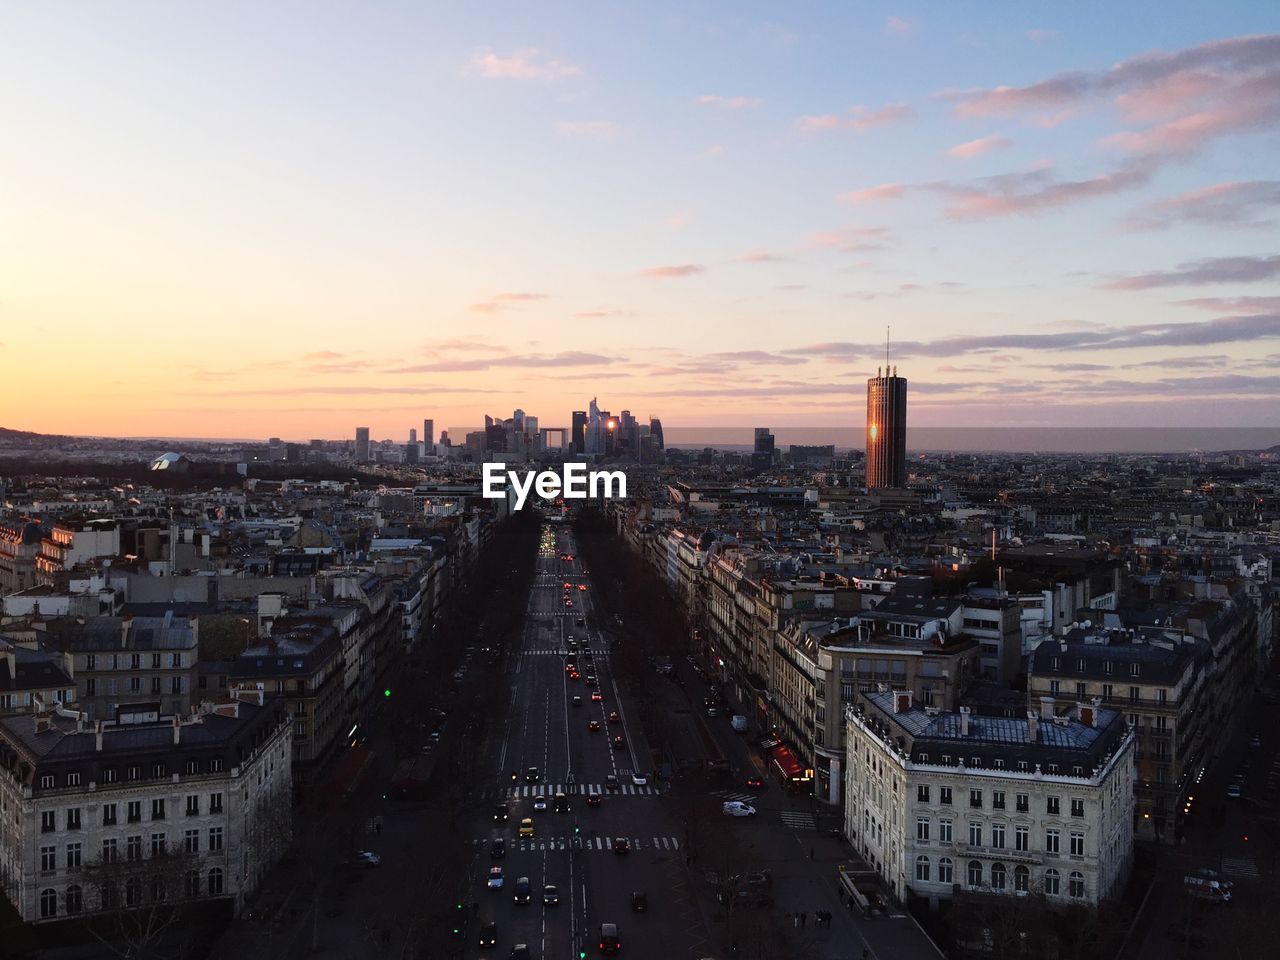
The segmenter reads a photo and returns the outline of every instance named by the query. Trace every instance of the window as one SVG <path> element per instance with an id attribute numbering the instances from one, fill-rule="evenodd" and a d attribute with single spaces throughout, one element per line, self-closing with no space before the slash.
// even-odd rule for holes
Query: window
<path id="1" fill-rule="evenodd" d="M 1051 658 L 1051 669 L 1056 671 L 1061 669 L 1061 661 L 1060 657 L 1056 657 Z"/>
<path id="2" fill-rule="evenodd" d="M 151 901 L 159 903 L 167 899 L 167 888 L 164 877 L 156 876 L 151 879 L 150 890 Z"/>
<path id="3" fill-rule="evenodd" d="M 186 798 L 186 816 L 199 816 L 199 795 L 188 795 Z"/>
<path id="4" fill-rule="evenodd" d="M 185 852 L 194 854 L 199 852 L 199 830 L 194 829 L 190 830 L 186 830 L 184 836 L 184 848 Z"/>
<path id="5" fill-rule="evenodd" d="M 167 776 L 167 764 L 162 762 L 153 764 L 152 777 L 157 778 L 162 778 Z"/>
<path id="6" fill-rule="evenodd" d="M 56 810 L 41 811 L 41 832 L 54 832 L 56 829 Z"/>
<path id="7" fill-rule="evenodd" d="M 919 817 L 917 820 L 917 841 L 925 842 L 929 842 L 930 826 L 931 820 L 926 817 Z"/>
<path id="8" fill-rule="evenodd" d="M 138 835 L 127 837 L 126 844 L 126 860 L 132 862 L 142 860 L 142 837 Z"/>
<path id="9" fill-rule="evenodd" d="M 1131 703 L 1135 703 L 1139 702 L 1141 692 L 1140 687 L 1134 686 L 1130 686 L 1129 691 L 1129 699 Z"/>
<path id="10" fill-rule="evenodd" d="M 1029 829 L 1027 826 L 1019 825 L 1015 827 L 1015 850 L 1025 852 L 1029 850 Z"/>
<path id="11" fill-rule="evenodd" d="M 1075 687 L 1076 697 L 1082 700 L 1086 697 L 1087 693 L 1086 682 L 1076 682 Z"/>
<path id="12" fill-rule="evenodd" d="M 991 885 L 994 890 L 999 891 L 1004 891 L 1006 887 L 1006 879 L 1007 875 L 1005 866 L 1001 863 L 996 862 L 991 868 Z"/>
<path id="13" fill-rule="evenodd" d="M 163 833 L 152 833 L 150 837 L 150 851 L 153 858 L 161 856 L 165 853 L 167 842 L 167 834 Z"/>
<path id="14" fill-rule="evenodd" d="M 223 760 L 220 758 L 213 758 L 210 762 L 210 772 L 222 772 L 223 768 Z"/>
<path id="15" fill-rule="evenodd" d="M 71 870 L 80 868 L 82 864 L 82 844 L 78 842 L 66 844 L 66 865 L 67 869 Z"/>
<path id="16" fill-rule="evenodd" d="M 178 676 L 170 677 L 170 693 L 175 694 L 179 694 L 183 692 L 183 678 Z"/>
<path id="17" fill-rule="evenodd" d="M 952 791 L 951 787 L 940 787 L 940 803 L 947 805 L 952 804 Z"/>
<path id="18" fill-rule="evenodd" d="M 1022 865 L 1017 865 L 1014 870 L 1014 889 L 1015 893 L 1025 894 L 1029 892 L 1029 880 L 1030 876 L 1028 868 Z"/>
<path id="19" fill-rule="evenodd" d="M 221 792 L 210 794 L 209 813 L 221 813 L 223 808 L 222 800 L 223 796 Z"/>
<path id="20" fill-rule="evenodd" d="M 154 695 L 159 695 L 162 691 L 161 685 L 162 681 L 162 678 L 158 676 L 151 676 L 151 693 Z"/>
<path id="21" fill-rule="evenodd" d="M 41 918 L 51 918 L 57 916 L 57 894 L 55 890 L 51 888 L 47 888 L 41 892 L 40 899 L 40 914 Z"/>
<path id="22" fill-rule="evenodd" d="M 983 882 L 983 870 L 981 862 L 976 860 L 968 862 L 967 875 L 968 885 L 971 887 L 980 887 Z"/>
<path id="23" fill-rule="evenodd" d="M 83 910 L 83 892 L 82 887 L 76 884 L 72 884 L 67 887 L 64 900 L 66 913 L 70 915 L 80 914 Z"/>
<path id="24" fill-rule="evenodd" d="M 1085 672 L 1086 668 L 1086 660 L 1083 658 L 1079 658 L 1077 661 L 1077 672 Z"/>
<path id="25" fill-rule="evenodd" d="M 152 807 L 151 818 L 154 820 L 160 820 L 165 819 L 165 798 L 157 798 L 152 800 Z"/>
<path id="26" fill-rule="evenodd" d="M 81 808 L 69 808 L 66 813 L 66 825 L 68 830 L 77 830 L 81 828 Z"/>
<path id="27" fill-rule="evenodd" d="M 1049 815 L 1060 815 L 1060 798 L 1057 796 L 1048 796 L 1046 799 L 1046 813 Z"/>
<path id="28" fill-rule="evenodd" d="M 223 847 L 223 827 L 214 827 L 209 829 L 209 850 L 212 852 L 221 851 Z"/>
<path id="29" fill-rule="evenodd" d="M 102 856 L 101 858 L 104 863 L 115 863 L 118 859 L 118 843 L 116 839 L 112 838 L 102 840 Z"/>
<path id="30" fill-rule="evenodd" d="M 1105 701 L 1110 701 L 1113 697 L 1113 685 L 1109 684 L 1104 684 L 1102 688 L 1102 699 Z"/>
<path id="31" fill-rule="evenodd" d="M 117 781 L 118 777 L 118 771 L 113 767 L 108 767 L 103 770 L 103 783 L 113 783 Z"/>
<path id="32" fill-rule="evenodd" d="M 198 897 L 200 893 L 200 874 L 198 870 L 188 870 L 184 877 L 184 891 L 186 896 L 190 898 Z"/>
<path id="33" fill-rule="evenodd" d="M 135 781 L 141 778 L 141 765 L 128 765 L 126 773 L 126 779 L 130 781 Z"/>
<path id="34" fill-rule="evenodd" d="M 67 774 L 67 778 L 66 782 L 68 787 L 80 786 L 81 782 L 81 774 L 78 772 L 72 772 Z"/>
<path id="35" fill-rule="evenodd" d="M 930 803 L 930 786 L 921 784 L 923 785 L 918 785 L 917 792 L 917 801 L 921 803 Z"/>
<path id="36" fill-rule="evenodd" d="M 1083 873 L 1074 870 L 1069 876 L 1068 887 L 1068 893 L 1071 898 L 1078 899 L 1083 899 L 1085 895 L 1085 883 Z"/>
<path id="37" fill-rule="evenodd" d="M 141 809 L 141 801 L 129 801 L 127 804 L 127 821 L 130 823 L 140 822 L 142 818 Z"/>
<path id="38" fill-rule="evenodd" d="M 1003 823 L 994 823 L 991 828 L 992 848 L 1001 849 L 1005 848 L 1006 834 L 1006 825 Z"/>
<path id="39" fill-rule="evenodd" d="M 136 653 L 131 655 L 131 668 L 135 670 L 140 669 L 141 665 L 141 655 Z"/>
<path id="40" fill-rule="evenodd" d="M 1084 834 L 1079 832 L 1072 832 L 1069 837 L 1069 847 L 1070 855 L 1074 857 L 1084 857 Z"/>
<path id="41" fill-rule="evenodd" d="M 117 821 L 117 805 L 113 803 L 102 805 L 102 826 L 116 825 Z"/>
<path id="42" fill-rule="evenodd" d="M 1046 829 L 1045 846 L 1046 853 L 1057 854 L 1060 852 L 1060 831 L 1053 828 Z"/>
<path id="43" fill-rule="evenodd" d="M 183 665 L 182 660 L 182 656 L 181 652 L 171 653 L 170 662 L 171 668 L 181 668 Z"/>
<path id="44" fill-rule="evenodd" d="M 221 895 L 223 891 L 223 872 L 221 868 L 214 867 L 210 870 L 208 876 L 208 884 L 209 894 L 213 896 Z"/>
<path id="45" fill-rule="evenodd" d="M 970 846 L 978 847 L 982 846 L 982 827 L 981 823 L 971 821 L 968 825 L 969 837 L 969 842 Z"/>
<path id="46" fill-rule="evenodd" d="M 87 654 L 85 660 L 85 666 L 86 670 L 96 670 L 96 654 Z"/>
<path id="47" fill-rule="evenodd" d="M 1104 662 L 1104 674 L 1110 676 L 1113 672 L 1113 662 L 1109 660 Z"/>
<path id="48" fill-rule="evenodd" d="M 1138 677 L 1140 674 L 1140 664 L 1136 662 L 1130 664 L 1129 673 L 1131 677 Z"/>
<path id="49" fill-rule="evenodd" d="M 1006 806 L 1005 795 L 1004 791 L 997 790 L 992 793 L 992 805 L 993 809 L 999 809 L 1003 810 Z"/>
<path id="50" fill-rule="evenodd" d="M 919 855 L 916 859 L 916 866 L 915 879 L 920 882 L 929 882 L 931 873 L 929 857 Z"/>
<path id="51" fill-rule="evenodd" d="M 1022 812 L 1024 813 L 1029 811 L 1029 794 L 1017 793 L 1015 796 L 1015 808 L 1017 812 Z"/>
<path id="52" fill-rule="evenodd" d="M 1168 691 L 1164 688 L 1159 688 L 1157 691 L 1157 702 L 1161 705 L 1166 705 L 1168 701 Z"/>
<path id="53" fill-rule="evenodd" d="M 142 894 L 142 877 L 134 875 L 129 877 L 126 881 L 125 886 L 125 906 L 131 908 L 136 907 L 141 904 Z"/>
<path id="54" fill-rule="evenodd" d="M 44 873 L 50 873 L 56 871 L 56 846 L 49 845 L 40 847 L 40 870 Z"/>
<path id="55" fill-rule="evenodd" d="M 1056 698 L 1060 693 L 1060 681 L 1055 679 L 1050 681 L 1050 694 Z"/>
<path id="56" fill-rule="evenodd" d="M 1084 798 L 1071 798 L 1071 817 L 1084 817 Z"/>
<path id="57" fill-rule="evenodd" d="M 971 808 L 982 808 L 982 791 L 979 789 L 971 789 L 969 803 Z"/>
<path id="58" fill-rule="evenodd" d="M 151 665 L 152 669 L 161 669 L 161 653 L 153 653 L 152 656 Z"/>
<path id="59" fill-rule="evenodd" d="M 141 692 L 141 677 L 134 676 L 129 678 L 128 684 L 130 693 L 136 694 Z"/>
<path id="60" fill-rule="evenodd" d="M 953 884 L 953 864 L 951 858 L 943 857 L 938 861 L 938 883 Z"/>
<path id="61" fill-rule="evenodd" d="M 941 819 L 939 822 L 938 839 L 940 843 L 948 843 L 952 842 L 952 831 L 953 821 L 949 819 Z"/>
<path id="62" fill-rule="evenodd" d="M 117 886 L 113 880 L 104 880 L 100 887 L 100 896 L 101 908 L 104 910 L 110 910 L 115 908 L 118 901 Z"/>
<path id="63" fill-rule="evenodd" d="M 1045 871 L 1044 878 L 1044 891 L 1047 896 L 1058 896 L 1060 893 L 1060 873 L 1055 869 L 1051 868 Z"/>
<path id="64" fill-rule="evenodd" d="M 55 786 L 55 775 L 42 775 L 40 779 L 40 785 L 41 789 L 53 789 Z"/>

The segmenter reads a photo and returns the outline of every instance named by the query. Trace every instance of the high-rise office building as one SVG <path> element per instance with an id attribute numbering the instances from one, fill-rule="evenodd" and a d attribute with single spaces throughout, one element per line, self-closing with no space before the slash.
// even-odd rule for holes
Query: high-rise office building
<path id="1" fill-rule="evenodd" d="M 368 427 L 357 427 L 355 441 L 355 459 L 359 462 L 367 462 L 370 458 L 370 432 Z"/>
<path id="2" fill-rule="evenodd" d="M 655 449 L 659 450 L 663 450 L 665 446 L 664 441 L 662 425 L 660 419 L 655 417 L 650 417 L 650 433 Z"/>
<path id="3" fill-rule="evenodd" d="M 896 367 L 891 371 L 886 365 L 882 376 L 878 367 L 877 376 L 867 380 L 866 432 L 866 485 L 868 489 L 906 487 L 906 426 L 907 380 L 896 375 Z"/>
<path id="4" fill-rule="evenodd" d="M 427 448 L 428 453 L 432 445 L 436 442 L 436 438 L 434 434 L 434 423 L 433 419 L 423 419 L 423 441 Z"/>
<path id="5" fill-rule="evenodd" d="M 416 428 L 410 428 L 409 433 L 409 439 L 408 441 L 410 445 L 416 445 L 417 441 L 417 432 Z"/>
<path id="6" fill-rule="evenodd" d="M 767 427 L 757 427 L 754 432 L 754 453 L 761 454 L 768 454 L 771 458 L 775 449 L 775 437 Z"/>
<path id="7" fill-rule="evenodd" d="M 585 438 L 588 416 L 586 411 L 572 411 L 571 446 L 573 452 L 580 455 L 585 452 Z"/>

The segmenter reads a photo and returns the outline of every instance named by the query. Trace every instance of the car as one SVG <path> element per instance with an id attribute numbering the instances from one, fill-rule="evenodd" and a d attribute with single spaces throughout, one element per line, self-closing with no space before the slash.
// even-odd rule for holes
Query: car
<path id="1" fill-rule="evenodd" d="M 560 900 L 557 886 L 552 884 L 544 885 L 543 892 L 543 902 L 545 906 L 555 906 L 559 905 Z"/>
<path id="2" fill-rule="evenodd" d="M 1218 883 L 1220 887 L 1228 891 L 1232 890 L 1234 885 L 1232 881 L 1222 878 L 1218 872 L 1208 867 L 1202 867 L 1191 872 L 1190 876 L 1209 881 L 1214 881 Z"/>
<path id="3" fill-rule="evenodd" d="M 610 723 L 616 724 L 621 722 L 620 714 L 616 711 L 610 711 L 607 718 Z"/>
<path id="4" fill-rule="evenodd" d="M 625 749 L 625 743 L 623 738 L 621 735 L 613 736 L 612 743 L 613 750 L 621 750 Z"/>
<path id="5" fill-rule="evenodd" d="M 728 801 L 723 804 L 722 809 L 723 815 L 734 817 L 748 817 L 756 814 L 756 809 L 750 805 L 740 801 Z"/>
<path id="6" fill-rule="evenodd" d="M 583 617 L 577 617 L 574 623 L 578 626 L 585 626 L 585 621 Z"/>
<path id="7" fill-rule="evenodd" d="M 513 891 L 513 902 L 521 904 L 526 904 L 530 902 L 531 898 L 531 886 L 529 877 L 518 877 L 515 883 Z"/>
<path id="8" fill-rule="evenodd" d="M 525 771 L 524 779 L 526 783 L 538 783 L 541 779 L 539 768 L 531 766 Z"/>
<path id="9" fill-rule="evenodd" d="M 635 912 L 646 912 L 648 908 L 647 893 L 636 891 L 631 894 L 631 909 Z"/>
<path id="10" fill-rule="evenodd" d="M 603 798 L 601 794 L 589 794 L 586 799 L 586 805 L 589 807 L 597 807 L 601 805 Z"/>
<path id="11" fill-rule="evenodd" d="M 599 932 L 598 947 L 600 955 L 615 955 L 619 953 L 621 948 L 621 942 L 616 923 L 601 923 Z"/>
<path id="12" fill-rule="evenodd" d="M 718 709 L 715 707 L 708 707 L 706 710 L 706 715 L 710 718 L 714 718 L 718 717 Z"/>
<path id="13" fill-rule="evenodd" d="M 572 608 L 574 605 L 573 601 L 569 599 L 565 599 L 565 604 L 566 608 Z"/>
<path id="14" fill-rule="evenodd" d="M 1238 799 L 1242 797 L 1242 790 L 1240 784 L 1234 782 L 1228 786 L 1226 793 L 1227 797 L 1231 799 Z"/>
<path id="15" fill-rule="evenodd" d="M 433 753 L 435 745 L 432 741 L 423 745 L 420 749 L 420 755 L 427 756 Z"/>
<path id="16" fill-rule="evenodd" d="M 577 588 L 580 592 L 585 591 L 586 591 L 587 587 L 585 584 L 579 584 Z"/>
<path id="17" fill-rule="evenodd" d="M 360 866 L 367 868 L 374 868 L 380 866 L 381 862 L 381 858 L 378 854 L 368 851 L 359 851 L 352 859 L 353 865 Z"/>
<path id="18" fill-rule="evenodd" d="M 597 732 L 601 729 L 601 725 L 599 721 L 593 719 L 588 722 L 588 727 L 589 731 L 593 732 Z"/>
<path id="19" fill-rule="evenodd" d="M 540 795 L 533 800 L 533 810 L 537 812 L 545 811 L 547 808 L 547 802 L 545 796 Z"/>
<path id="20" fill-rule="evenodd" d="M 598 685 L 598 679 L 593 675 L 589 674 L 585 677 L 584 682 L 588 688 L 596 688 Z"/>
<path id="21" fill-rule="evenodd" d="M 557 792 L 554 797 L 553 808 L 556 813 L 564 813 L 569 811 L 570 807 L 568 797 L 562 792 Z"/>
<path id="22" fill-rule="evenodd" d="M 597 703 L 603 702 L 603 695 L 597 690 L 592 692 L 591 697 L 591 701 Z"/>
<path id="23" fill-rule="evenodd" d="M 488 889 L 501 889 L 504 884 L 504 872 L 503 867 L 499 865 L 495 865 L 490 868 L 487 884 Z"/>
<path id="24" fill-rule="evenodd" d="M 481 925 L 479 936 L 479 945 L 482 949 L 496 946 L 497 940 L 497 924 L 493 921 L 487 921 Z"/>
<path id="25" fill-rule="evenodd" d="M 1261 738 L 1258 734 L 1254 734 L 1251 739 L 1249 744 L 1251 748 L 1257 748 L 1261 747 L 1262 743 Z"/>
<path id="26" fill-rule="evenodd" d="M 581 707 L 583 702 L 581 696 L 575 695 L 572 699 L 572 706 L 576 708 Z"/>
<path id="27" fill-rule="evenodd" d="M 535 836 L 535 828 L 532 818 L 522 818 L 519 828 L 519 837 L 531 837 Z"/>
<path id="28" fill-rule="evenodd" d="M 575 669 L 568 673 L 569 679 L 576 681 L 580 679 L 580 673 Z"/>
<path id="29" fill-rule="evenodd" d="M 490 847 L 490 857 L 493 859 L 500 859 L 506 857 L 506 842 L 504 838 L 499 837 L 492 840 Z"/>
<path id="30" fill-rule="evenodd" d="M 492 817 L 493 821 L 498 822 L 504 822 L 508 820 L 509 816 L 509 809 L 507 803 L 499 803 L 494 806 Z"/>
<path id="31" fill-rule="evenodd" d="M 610 774 L 605 776 L 604 784 L 607 790 L 617 790 L 619 786 L 619 781 L 617 776 L 613 774 Z"/>
<path id="32" fill-rule="evenodd" d="M 508 960 L 530 960 L 531 954 L 528 945 L 524 943 L 520 943 L 513 946 Z"/>
<path id="33" fill-rule="evenodd" d="M 632 784 L 635 786 L 647 786 L 647 776 L 638 772 L 632 774 Z"/>
<path id="34" fill-rule="evenodd" d="M 627 854 L 630 849 L 630 843 L 628 838 L 621 837 L 613 839 L 612 847 L 614 854 Z"/>
<path id="35" fill-rule="evenodd" d="M 759 790 L 763 790 L 767 788 L 766 782 L 760 776 L 753 776 L 747 778 L 745 782 L 745 786 L 750 789 Z"/>

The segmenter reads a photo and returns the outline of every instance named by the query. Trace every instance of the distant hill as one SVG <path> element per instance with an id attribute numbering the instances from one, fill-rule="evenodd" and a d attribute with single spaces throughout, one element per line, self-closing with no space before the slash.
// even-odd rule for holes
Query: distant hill
<path id="1" fill-rule="evenodd" d="M 64 435 L 50 435 L 27 431 L 16 430 L 9 428 L 0 427 L 0 440 L 38 440 L 42 439 L 51 440 L 70 439 Z"/>

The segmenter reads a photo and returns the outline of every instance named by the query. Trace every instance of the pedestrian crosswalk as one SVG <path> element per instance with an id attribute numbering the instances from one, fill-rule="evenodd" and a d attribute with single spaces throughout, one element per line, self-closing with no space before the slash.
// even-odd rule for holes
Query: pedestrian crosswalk
<path id="1" fill-rule="evenodd" d="M 558 837 L 549 837 L 519 838 L 508 843 L 508 851 L 534 852 L 543 851 L 564 851 L 575 849 L 597 852 L 607 851 L 612 852 L 614 847 L 614 837 Z M 656 836 L 654 837 L 627 837 L 630 851 L 650 850 L 655 851 L 678 851 L 681 847 L 681 841 L 675 836 Z M 478 837 L 471 842 L 476 846 L 489 846 L 492 840 Z"/>
<path id="2" fill-rule="evenodd" d="M 759 800 L 759 796 L 742 792 L 716 791 L 714 795 L 726 801 L 734 801 L 746 803 L 753 805 Z"/>
<path id="3" fill-rule="evenodd" d="M 637 796 L 655 796 L 660 793 L 651 785 L 637 786 L 630 783 L 620 783 L 616 788 L 609 790 L 602 784 L 542 784 L 522 785 L 514 788 L 485 791 L 484 798 L 488 799 L 505 798 L 509 800 L 542 797 L 550 798 L 559 793 L 565 793 L 570 799 L 593 794 Z"/>
<path id="4" fill-rule="evenodd" d="M 787 826 L 797 830 L 817 831 L 816 817 L 812 814 L 794 811 L 785 810 L 780 812 L 780 817 Z"/>
<path id="5" fill-rule="evenodd" d="M 1252 858 L 1229 858 L 1223 858 L 1221 871 L 1223 875 L 1256 879 L 1260 877 L 1256 860 Z"/>

